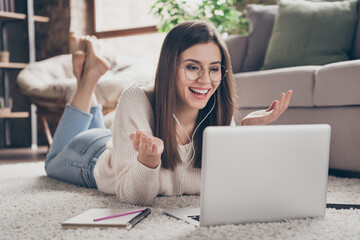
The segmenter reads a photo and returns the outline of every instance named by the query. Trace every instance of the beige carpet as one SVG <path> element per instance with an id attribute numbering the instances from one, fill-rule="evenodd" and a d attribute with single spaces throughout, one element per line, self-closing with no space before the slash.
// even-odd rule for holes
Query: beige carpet
<path id="1" fill-rule="evenodd" d="M 179 220 L 167 216 L 162 213 L 166 209 L 185 207 L 199 207 L 199 196 L 175 197 L 158 197 L 151 208 L 152 214 L 147 218 L 129 231 L 116 229 L 63 229 L 59 223 L 92 208 L 130 208 L 134 206 L 119 202 L 115 196 L 102 194 L 96 190 L 82 188 L 54 180 L 45 176 L 42 162 L 6 165 L 0 165 L 0 239 L 303 239 L 360 239 L 360 210 L 342 210 L 328 209 L 325 218 L 290 220 L 283 222 L 220 226 L 205 228 L 198 228 Z M 360 204 L 360 179 L 352 179 L 329 177 L 328 192 L 328 202 L 339 203 Z"/>

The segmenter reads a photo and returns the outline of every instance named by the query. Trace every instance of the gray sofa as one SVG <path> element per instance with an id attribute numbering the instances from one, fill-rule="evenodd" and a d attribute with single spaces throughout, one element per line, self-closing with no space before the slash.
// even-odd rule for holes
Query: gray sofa
<path id="1" fill-rule="evenodd" d="M 250 32 L 248 36 L 233 35 L 227 38 L 226 42 L 229 49 L 232 61 L 241 116 L 245 116 L 251 111 L 268 108 L 272 101 L 279 98 L 280 93 L 292 89 L 294 93 L 288 110 L 273 124 L 317 124 L 326 123 L 332 127 L 330 161 L 330 169 L 350 171 L 360 174 L 360 19 L 358 19 L 352 49 L 350 53 L 350 60 L 318 66 L 302 66 L 282 68 L 267 70 L 260 70 L 263 63 L 272 28 L 276 14 L 277 6 L 252 6 L 248 7 L 248 16 L 250 24 Z"/>

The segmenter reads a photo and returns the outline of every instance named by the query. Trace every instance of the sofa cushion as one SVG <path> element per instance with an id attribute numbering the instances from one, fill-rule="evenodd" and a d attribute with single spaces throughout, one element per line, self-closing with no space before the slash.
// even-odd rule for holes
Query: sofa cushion
<path id="1" fill-rule="evenodd" d="M 360 105 L 360 60 L 352 60 L 354 61 L 349 61 L 330 64 L 324 66 L 316 72 L 316 76 L 314 92 L 314 106 L 333 106 L 356 105 Z"/>
<path id="2" fill-rule="evenodd" d="M 237 90 L 238 100 L 240 108 L 268 108 L 274 99 L 279 99 L 281 92 L 285 92 L 290 89 L 294 91 L 290 105 L 293 107 L 313 107 L 313 93 L 315 72 L 322 67 L 320 66 L 301 66 L 299 67 L 293 67 L 261 71 L 254 72 L 240 73 L 234 75 Z"/>
<path id="3" fill-rule="evenodd" d="M 249 21 L 249 34 L 247 37 L 247 48 L 246 57 L 243 64 L 242 69 L 243 72 L 253 71 L 257 71 L 262 67 L 264 60 L 266 51 L 271 35 L 276 14 L 278 9 L 278 5 L 266 5 L 268 6 L 254 4 L 250 4 L 246 6 L 247 13 L 247 17 Z"/>
<path id="4" fill-rule="evenodd" d="M 340 2 L 313 2 L 298 0 L 299 1 L 287 0 L 279 0 L 279 8 L 274 25 L 272 34 L 266 54 L 263 69 L 268 69 L 293 66 L 312 65 L 321 65 L 329 63 L 348 60 L 350 51 L 355 33 L 355 29 L 357 20 L 357 0 L 351 0 Z"/>

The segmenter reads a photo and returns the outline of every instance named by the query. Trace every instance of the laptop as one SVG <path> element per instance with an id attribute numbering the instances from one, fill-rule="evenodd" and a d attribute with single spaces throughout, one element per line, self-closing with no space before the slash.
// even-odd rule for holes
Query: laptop
<path id="1" fill-rule="evenodd" d="M 266 126 L 208 127 L 204 130 L 201 181 L 200 208 L 191 208 L 167 210 L 165 214 L 181 219 L 197 226 L 210 226 L 228 224 L 237 224 L 259 222 L 280 221 L 294 218 L 325 217 L 330 143 L 331 127 L 326 124 L 310 124 L 308 125 L 276 125 Z"/>

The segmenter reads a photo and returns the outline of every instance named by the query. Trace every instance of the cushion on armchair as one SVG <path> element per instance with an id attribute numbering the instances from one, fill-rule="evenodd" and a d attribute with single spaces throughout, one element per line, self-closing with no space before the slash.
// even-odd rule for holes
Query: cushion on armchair
<path id="1" fill-rule="evenodd" d="M 312 2 L 300 0 L 279 0 L 279 8 L 266 54 L 263 69 L 269 69 L 294 66 L 309 65 L 323 65 L 329 63 L 348 60 L 354 37 L 357 20 L 357 8 L 358 0 L 349 0 L 341 2 Z"/>

